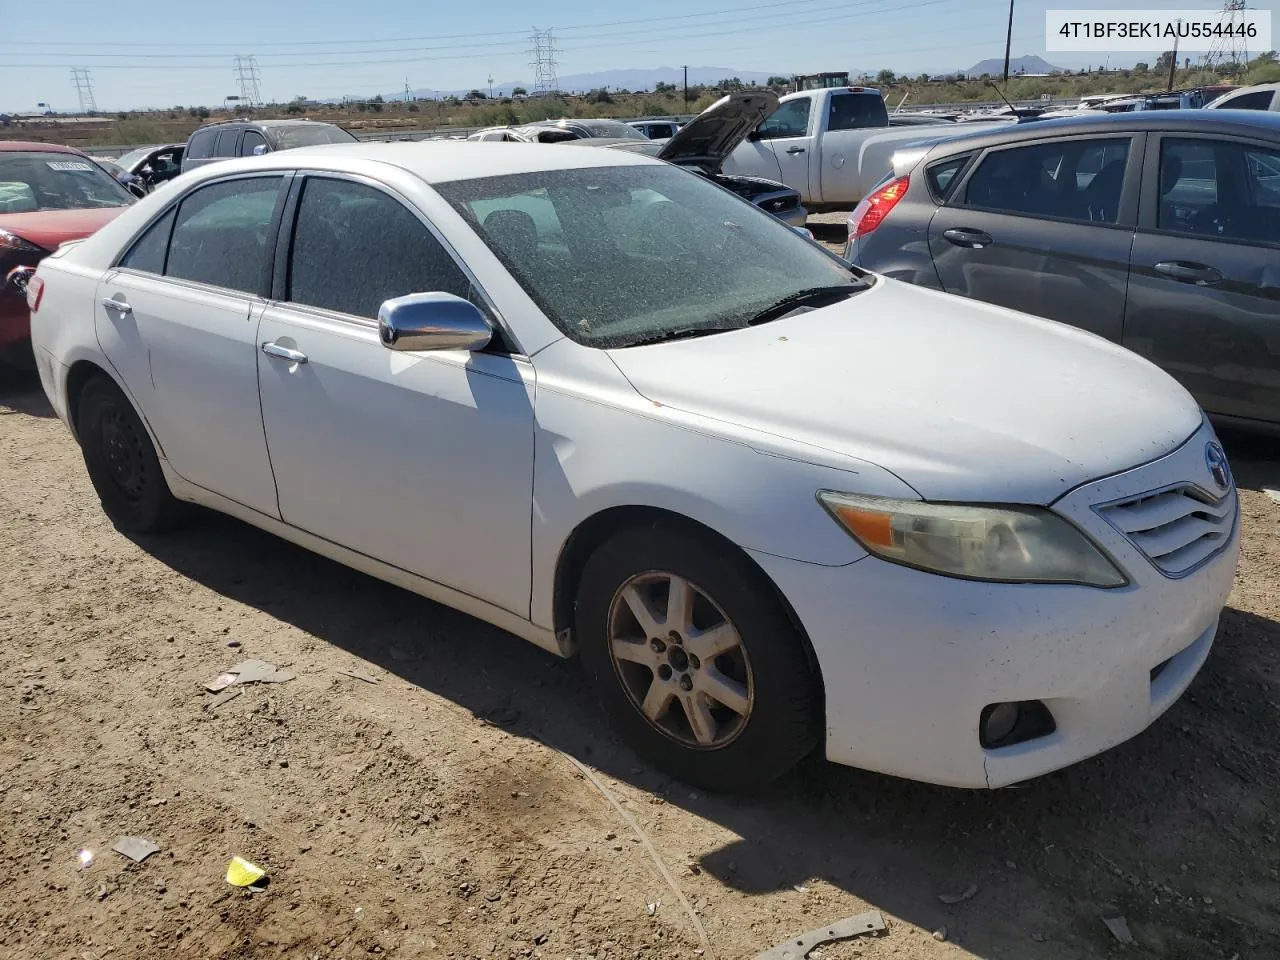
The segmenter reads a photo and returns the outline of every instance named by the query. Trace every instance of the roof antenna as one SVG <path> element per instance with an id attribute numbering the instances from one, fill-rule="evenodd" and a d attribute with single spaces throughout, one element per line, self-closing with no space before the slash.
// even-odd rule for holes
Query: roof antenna
<path id="1" fill-rule="evenodd" d="M 1018 110 L 1014 106 L 1005 96 L 1000 90 L 993 80 L 988 79 L 985 84 L 995 90 L 1003 102 L 1016 114 Z"/>

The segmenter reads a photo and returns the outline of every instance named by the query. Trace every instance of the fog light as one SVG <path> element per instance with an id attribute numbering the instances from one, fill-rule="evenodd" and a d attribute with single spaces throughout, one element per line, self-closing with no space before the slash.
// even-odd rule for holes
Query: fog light
<path id="1" fill-rule="evenodd" d="M 1019 704 L 1011 702 L 989 705 L 983 712 L 980 727 L 980 738 L 984 747 L 995 746 L 1006 740 L 1016 727 L 1019 715 Z"/>

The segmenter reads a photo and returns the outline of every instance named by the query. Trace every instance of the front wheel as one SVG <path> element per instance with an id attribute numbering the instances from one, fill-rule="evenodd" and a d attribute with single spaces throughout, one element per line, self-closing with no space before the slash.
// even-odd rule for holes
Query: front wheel
<path id="1" fill-rule="evenodd" d="M 821 735 L 821 689 L 800 637 L 765 578 L 736 550 L 674 525 L 624 530 L 600 546 L 588 561 L 579 587 L 575 625 L 586 670 L 601 701 L 629 743 L 652 763 L 682 780 L 709 790 L 735 790 L 761 785 L 779 776 L 812 750 Z"/>

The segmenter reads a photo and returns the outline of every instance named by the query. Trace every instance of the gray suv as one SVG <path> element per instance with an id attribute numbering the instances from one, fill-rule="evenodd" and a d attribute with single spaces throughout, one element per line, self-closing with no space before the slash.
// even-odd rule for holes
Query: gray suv
<path id="1" fill-rule="evenodd" d="M 961 136 L 937 137 L 901 149 L 892 160 L 893 168 L 850 216 L 846 259 L 876 273 L 1046 317 L 1091 331 L 1141 354 L 1181 381 L 1210 415 L 1247 425 L 1280 426 L 1280 113 L 1219 109 L 1139 112 L 1039 122 Z"/>
<path id="2" fill-rule="evenodd" d="M 188 140 L 182 160 L 182 172 L 217 161 L 300 147 L 336 143 L 356 142 L 357 138 L 337 125 L 312 120 L 260 120 L 236 119 L 211 123 L 196 130 Z"/>

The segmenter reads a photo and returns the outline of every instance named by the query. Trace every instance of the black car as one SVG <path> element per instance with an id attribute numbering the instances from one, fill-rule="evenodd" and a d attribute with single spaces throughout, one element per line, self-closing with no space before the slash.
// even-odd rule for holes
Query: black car
<path id="1" fill-rule="evenodd" d="M 182 172 L 216 161 L 301 147 L 335 143 L 357 142 L 357 138 L 339 126 L 324 122 L 301 119 L 252 120 L 244 118 L 210 123 L 196 130 L 188 140 L 181 162 Z"/>
<path id="2" fill-rule="evenodd" d="M 1280 113 L 1237 110 L 1160 110 L 1042 121 L 930 139 L 899 150 L 884 178 L 850 216 L 847 260 L 885 275 L 1046 317 L 1089 330 L 1147 357 L 1182 382 L 1211 415 L 1248 424 L 1280 425 Z"/>

